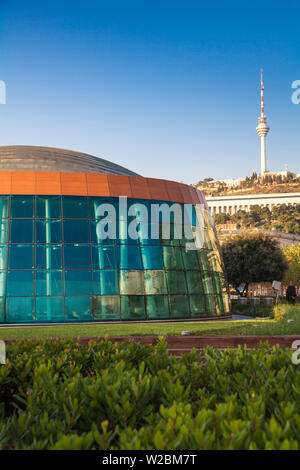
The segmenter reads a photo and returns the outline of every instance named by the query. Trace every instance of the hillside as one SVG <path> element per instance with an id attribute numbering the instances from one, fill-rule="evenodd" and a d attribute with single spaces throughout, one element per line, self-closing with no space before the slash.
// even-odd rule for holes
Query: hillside
<path id="1" fill-rule="evenodd" d="M 239 185 L 233 186 L 226 185 L 224 182 L 218 181 L 210 181 L 210 178 L 199 182 L 193 186 L 202 191 L 207 197 L 226 196 L 234 196 L 245 195 L 262 194 L 289 193 L 300 192 L 300 178 L 288 178 L 290 177 L 283 178 L 270 175 L 266 175 L 264 178 L 252 177 L 246 177 Z"/>

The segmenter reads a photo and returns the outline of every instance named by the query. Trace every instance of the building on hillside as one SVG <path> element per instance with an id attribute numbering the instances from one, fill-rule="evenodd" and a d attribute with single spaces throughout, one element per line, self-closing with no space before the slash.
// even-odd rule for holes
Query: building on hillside
<path id="1" fill-rule="evenodd" d="M 262 207 L 267 207 L 271 210 L 275 206 L 283 204 L 300 204 L 300 193 L 278 193 L 274 194 L 256 194 L 241 196 L 229 196 L 209 197 L 205 197 L 212 215 L 220 213 L 234 214 L 239 210 L 249 211 L 252 205 L 258 205 Z"/>
<path id="2" fill-rule="evenodd" d="M 226 316 L 229 311 L 229 301 L 217 238 L 205 199 L 201 192 L 187 185 L 165 180 L 142 177 L 131 171 L 113 163 L 79 152 L 52 148 L 23 146 L 9 146 L 0 148 L 0 323 L 26 323 L 116 321 L 128 321 L 198 319 Z M 191 250 L 186 250 L 186 239 L 176 237 L 174 223 L 169 224 L 171 231 L 168 236 L 162 236 L 163 221 L 157 219 L 158 236 L 152 234 L 152 220 L 148 215 L 153 206 L 162 203 L 168 208 L 176 202 L 181 210 L 188 203 L 190 219 L 183 220 L 192 230 L 195 223 L 195 205 L 201 204 L 205 223 L 201 230 L 202 246 Z M 119 197 L 128 203 L 131 213 L 122 210 Z M 129 237 L 129 228 L 134 221 L 139 228 Z"/>

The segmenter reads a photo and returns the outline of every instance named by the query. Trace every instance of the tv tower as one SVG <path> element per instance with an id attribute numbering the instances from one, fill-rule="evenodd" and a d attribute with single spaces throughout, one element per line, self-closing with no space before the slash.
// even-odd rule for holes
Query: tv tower
<path id="1" fill-rule="evenodd" d="M 259 118 L 259 123 L 257 127 L 256 126 L 256 130 L 261 139 L 261 175 L 263 176 L 266 172 L 266 137 L 270 129 L 266 121 L 267 118 L 264 113 L 264 99 L 263 92 L 264 94 L 263 77 L 263 71 L 261 68 L 261 114 Z"/>

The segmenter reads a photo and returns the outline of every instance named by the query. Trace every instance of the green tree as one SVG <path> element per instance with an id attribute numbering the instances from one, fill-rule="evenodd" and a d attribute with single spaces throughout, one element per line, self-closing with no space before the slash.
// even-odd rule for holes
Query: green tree
<path id="1" fill-rule="evenodd" d="M 284 281 L 286 284 L 290 281 L 292 281 L 296 284 L 300 284 L 300 244 L 297 245 L 293 244 L 294 245 L 286 246 L 283 250 L 283 252 L 285 256 L 288 263 L 288 268 L 286 272 L 285 271 Z"/>
<path id="2" fill-rule="evenodd" d="M 253 282 L 271 282 L 274 280 L 282 280 L 288 267 L 286 259 L 279 247 L 278 243 L 275 239 L 264 233 L 247 231 L 227 238 L 222 246 L 223 257 L 227 279 L 230 284 L 237 290 L 240 285 L 244 285 L 241 296 L 247 296 L 249 284 Z"/>
<path id="3" fill-rule="evenodd" d="M 214 220 L 214 222 L 216 225 L 221 224 L 226 224 L 226 222 L 230 220 L 230 216 L 228 214 L 224 213 L 218 213 L 213 216 Z"/>

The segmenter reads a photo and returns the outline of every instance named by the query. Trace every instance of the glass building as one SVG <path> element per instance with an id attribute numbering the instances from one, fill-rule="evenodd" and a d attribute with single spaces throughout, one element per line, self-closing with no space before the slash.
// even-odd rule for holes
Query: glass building
<path id="1" fill-rule="evenodd" d="M 0 147 L 0 323 L 78 322 L 200 319 L 225 316 L 229 314 L 229 301 L 219 246 L 212 220 L 202 193 L 189 186 L 174 182 L 143 177 L 110 162 L 81 153 L 57 149 L 18 146 L 14 147 Z M 152 206 L 166 209 L 171 216 L 168 223 L 160 209 L 154 221 Z M 191 250 L 196 228 L 201 243 Z M 120 206 L 120 197 L 126 208 Z M 199 213 L 201 222 L 199 230 Z"/>

